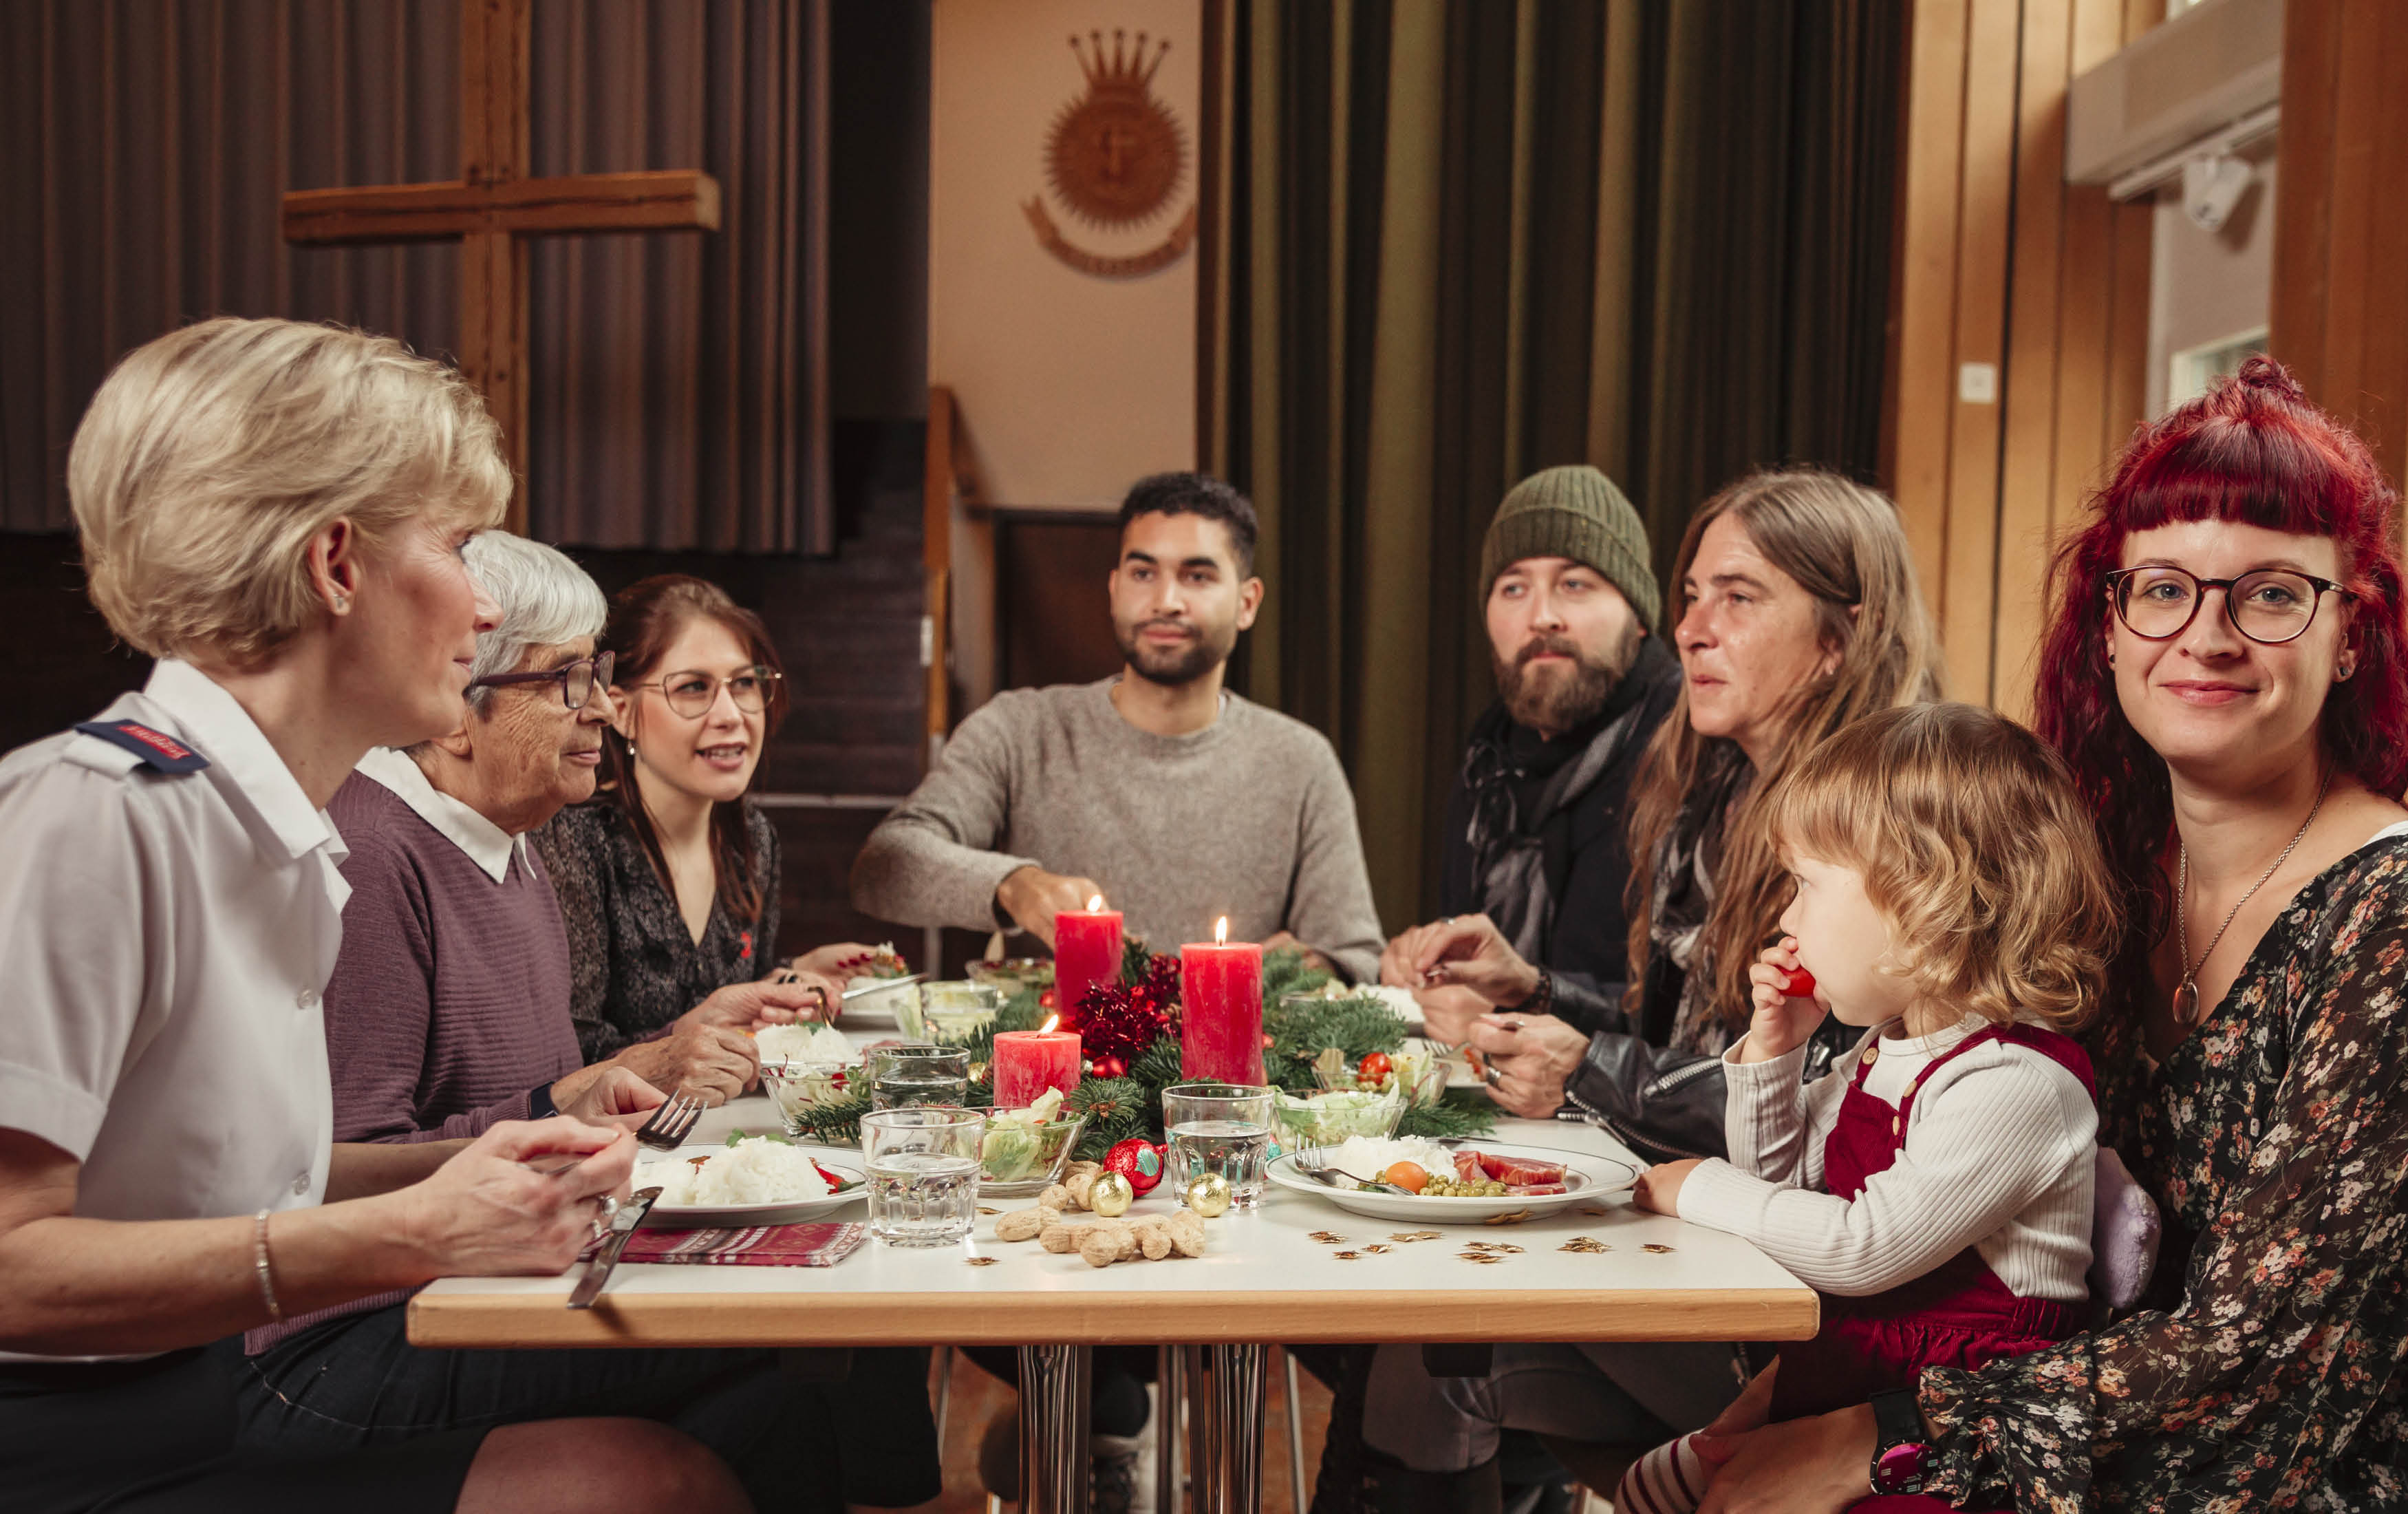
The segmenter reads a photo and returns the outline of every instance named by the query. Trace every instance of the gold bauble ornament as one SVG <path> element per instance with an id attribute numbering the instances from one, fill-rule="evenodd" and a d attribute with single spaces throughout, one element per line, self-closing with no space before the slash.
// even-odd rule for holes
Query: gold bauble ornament
<path id="1" fill-rule="evenodd" d="M 1125 1175 L 1117 1172 L 1108 1172 L 1096 1177 L 1092 1186 L 1089 1200 L 1089 1208 L 1098 1216 L 1109 1218 L 1122 1216 L 1130 1208 L 1135 1197 L 1133 1186 Z"/>
<path id="2" fill-rule="evenodd" d="M 1184 1200 L 1187 1206 L 1205 1218 L 1215 1218 L 1224 1214 L 1230 1205 L 1231 1190 L 1227 1179 L 1219 1173 L 1206 1173 L 1192 1180 L 1185 1190 Z"/>

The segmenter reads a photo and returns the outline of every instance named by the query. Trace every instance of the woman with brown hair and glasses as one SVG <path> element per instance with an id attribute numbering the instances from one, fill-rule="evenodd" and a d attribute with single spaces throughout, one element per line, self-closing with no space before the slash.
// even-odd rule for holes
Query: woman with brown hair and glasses
<path id="1" fill-rule="evenodd" d="M 757 1055 L 748 1031 L 766 1021 L 765 1002 L 789 1004 L 797 987 L 819 1000 L 797 1012 L 832 1018 L 843 974 L 870 950 L 852 943 L 824 946 L 788 964 L 776 960 L 781 854 L 775 829 L 749 793 L 765 744 L 787 709 L 782 669 L 764 622 L 716 585 L 688 575 L 654 575 L 614 597 L 598 649 L 614 656 L 612 732 L 605 739 L 601 787 L 593 802 L 566 809 L 535 836 L 567 924 L 572 1015 L 586 1060 L 631 1067 L 662 1090 L 734 1096 L 757 1077 Z M 942 1490 L 924 1348 L 856 1349 L 845 1382 L 814 1386 L 827 1464 L 817 1485 L 853 1509 L 899 1509 L 928 1503 Z"/>
<path id="2" fill-rule="evenodd" d="M 738 1095 L 757 1079 L 757 1057 L 749 1031 L 763 1020 L 764 994 L 788 1002 L 768 978 L 796 980 L 815 1000 L 802 1014 L 833 1018 L 843 973 L 870 951 L 853 943 L 824 946 L 786 966 L 776 961 L 780 856 L 776 830 L 748 794 L 766 743 L 787 709 L 781 665 L 763 622 L 713 584 L 674 573 L 641 580 L 614 598 L 599 649 L 614 657 L 612 733 L 604 743 L 602 778 L 595 801 L 565 811 L 534 837 L 559 896 L 570 944 L 573 1017 L 585 1060 L 614 1060 L 666 1092 L 690 1091 L 716 1101 Z"/>

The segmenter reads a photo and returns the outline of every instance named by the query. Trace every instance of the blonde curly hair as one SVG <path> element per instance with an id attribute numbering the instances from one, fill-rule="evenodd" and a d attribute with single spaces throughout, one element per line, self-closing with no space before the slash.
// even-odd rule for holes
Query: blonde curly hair
<path id="1" fill-rule="evenodd" d="M 1768 800 L 1772 834 L 1784 858 L 1801 854 L 1859 872 L 1869 900 L 1892 924 L 1892 951 L 1884 970 L 1909 980 L 1920 995 L 2004 1026 L 2021 1017 L 2071 1031 L 2097 1011 L 2121 924 L 2121 910 L 2090 815 L 2060 758 L 2029 731 L 1993 712 L 1959 702 L 1906 705 L 1870 714 L 1814 746 L 1786 774 Z"/>

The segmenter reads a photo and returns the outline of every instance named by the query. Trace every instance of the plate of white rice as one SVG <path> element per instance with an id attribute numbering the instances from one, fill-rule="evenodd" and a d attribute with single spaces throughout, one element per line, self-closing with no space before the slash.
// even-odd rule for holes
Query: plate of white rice
<path id="1" fill-rule="evenodd" d="M 800 1022 L 762 1027 L 754 1035 L 758 1054 L 763 1061 L 778 1060 L 809 1065 L 846 1065 L 860 1061 L 860 1057 L 844 1032 L 836 1027 L 817 1022 Z"/>
<path id="2" fill-rule="evenodd" d="M 664 1190 L 643 1221 L 647 1227 L 667 1229 L 739 1228 L 796 1222 L 824 1216 L 857 1199 L 864 1190 L 857 1154 L 795 1145 L 764 1136 L 751 1136 L 729 1145 L 688 1146 L 664 1156 L 638 1161 L 633 1188 L 660 1187 Z M 844 1184 L 841 1191 L 832 1191 L 822 1168 Z"/>

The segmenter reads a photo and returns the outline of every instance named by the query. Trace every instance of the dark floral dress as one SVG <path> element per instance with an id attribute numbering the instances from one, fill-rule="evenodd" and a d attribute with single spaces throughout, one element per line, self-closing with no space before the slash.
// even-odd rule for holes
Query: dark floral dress
<path id="1" fill-rule="evenodd" d="M 1936 1492 L 1963 1507 L 2061 1511 L 2090 1509 L 2388 1509 L 2408 1507 L 2408 1424 L 2401 1371 L 2408 1324 L 2408 837 L 2370 844 L 2311 881 L 2267 931 L 2214 1014 L 2155 1071 L 2141 1053 L 2134 1016 L 2100 1036 L 2103 1105 L 2115 1145 L 2163 1207 L 2169 1231 L 2159 1280 L 2181 1268 L 2181 1291 L 2165 1310 L 2145 1310 L 2087 1335 L 1976 1372 L 1927 1369 L 1919 1394 L 1942 1456 Z"/>
<path id="2" fill-rule="evenodd" d="M 629 1044 L 653 1036 L 722 987 L 758 979 L 769 972 L 779 922 L 780 847 L 774 826 L 748 795 L 742 806 L 756 865 L 755 887 L 765 904 L 759 918 L 742 918 L 732 914 L 724 896 L 715 900 L 701 941 L 692 938 L 674 897 L 617 807 L 604 800 L 569 807 L 530 835 L 557 893 L 570 950 L 572 1017 L 587 1064 L 609 1057 Z"/>

